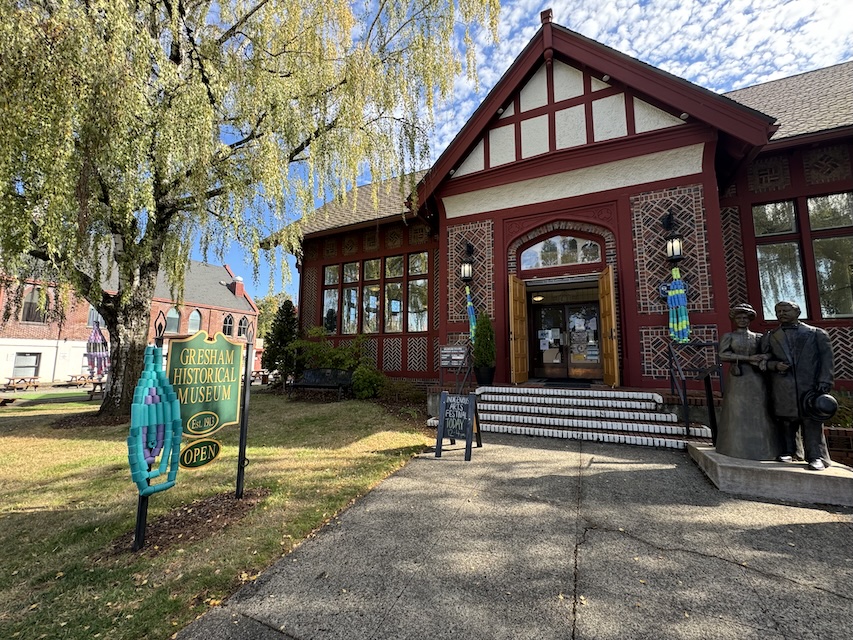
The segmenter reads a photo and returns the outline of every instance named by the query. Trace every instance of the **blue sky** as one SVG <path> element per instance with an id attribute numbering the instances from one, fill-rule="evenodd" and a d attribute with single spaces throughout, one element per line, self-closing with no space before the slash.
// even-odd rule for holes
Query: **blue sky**
<path id="1" fill-rule="evenodd" d="M 434 159 L 439 156 L 540 27 L 540 11 L 552 8 L 554 22 L 645 62 L 717 92 L 724 92 L 828 66 L 853 59 L 853 1 L 844 0 L 511 0 L 502 2 L 498 44 L 490 44 L 485 33 L 477 33 L 479 93 L 464 76 L 457 80 L 453 102 L 439 106 L 432 146 Z M 244 277 L 247 290 L 257 299 L 268 292 L 269 270 L 263 268 L 258 282 L 253 282 L 251 266 L 235 248 L 226 257 L 226 262 L 236 274 Z M 275 278 L 275 291 L 289 291 L 295 301 L 298 277 L 290 259 L 292 281 L 286 284 L 278 273 Z"/>

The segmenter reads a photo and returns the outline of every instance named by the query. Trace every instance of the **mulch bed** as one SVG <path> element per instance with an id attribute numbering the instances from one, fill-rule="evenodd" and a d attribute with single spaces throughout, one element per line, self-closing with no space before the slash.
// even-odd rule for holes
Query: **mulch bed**
<path id="1" fill-rule="evenodd" d="M 155 557 L 176 546 L 192 543 L 211 536 L 238 522 L 244 517 L 271 492 L 265 488 L 245 489 L 242 500 L 237 500 L 233 492 L 217 494 L 177 508 L 147 523 L 145 546 L 133 556 Z M 130 551 L 133 543 L 134 532 L 132 529 L 114 541 L 102 558 L 113 558 Z"/>

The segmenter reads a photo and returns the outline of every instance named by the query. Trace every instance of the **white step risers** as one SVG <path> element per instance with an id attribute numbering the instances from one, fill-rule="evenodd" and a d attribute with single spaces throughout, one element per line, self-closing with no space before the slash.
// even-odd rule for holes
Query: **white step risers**
<path id="1" fill-rule="evenodd" d="M 654 392 L 530 387 L 482 387 L 477 390 L 479 423 L 481 431 L 536 436 L 681 449 L 686 449 L 688 441 L 711 438 L 711 430 L 704 426 L 690 427 L 690 438 L 685 437 L 685 428 L 676 415 L 662 411 L 662 397 Z M 438 418 L 430 418 L 428 426 L 438 427 Z"/>

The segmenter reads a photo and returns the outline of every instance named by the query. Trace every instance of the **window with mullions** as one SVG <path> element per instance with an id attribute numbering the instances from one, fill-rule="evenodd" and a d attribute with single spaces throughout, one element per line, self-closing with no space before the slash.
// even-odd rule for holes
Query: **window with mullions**
<path id="1" fill-rule="evenodd" d="M 33 288 L 28 293 L 24 299 L 22 307 L 21 322 L 40 323 L 46 323 L 47 319 L 46 315 L 40 307 L 40 288 Z"/>
<path id="2" fill-rule="evenodd" d="M 570 236 L 557 235 L 550 237 L 527 248 L 520 255 L 521 270 L 555 267 L 600 262 L 602 253 L 600 245 L 592 240 Z"/>
<path id="3" fill-rule="evenodd" d="M 423 332 L 428 330 L 429 288 L 429 253 L 424 251 L 410 254 L 326 266 L 323 273 L 323 310 L 322 323 L 328 333 L 339 333 L 343 335 L 384 333 Z"/>
<path id="4" fill-rule="evenodd" d="M 758 205 L 752 208 L 763 312 L 765 319 L 775 318 L 775 303 L 781 300 L 792 300 L 801 306 L 801 318 L 809 318 L 809 302 L 813 302 L 812 309 L 819 309 L 821 317 L 827 319 L 853 316 L 853 191 Z M 810 271 L 813 275 L 816 291 L 809 291 Z"/>

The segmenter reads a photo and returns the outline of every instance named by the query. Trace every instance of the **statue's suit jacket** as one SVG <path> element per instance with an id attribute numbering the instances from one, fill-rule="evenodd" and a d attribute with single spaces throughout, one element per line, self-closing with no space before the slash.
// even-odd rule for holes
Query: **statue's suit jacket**
<path id="1" fill-rule="evenodd" d="M 783 418 L 803 417 L 802 407 L 804 395 L 821 384 L 831 385 L 834 379 L 833 366 L 833 356 L 828 335 L 823 329 L 800 323 L 792 332 L 794 337 L 790 347 L 784 330 L 780 327 L 765 334 L 762 339 L 761 348 L 762 352 L 771 355 L 767 365 L 770 372 L 771 409 L 775 416 Z M 786 363 L 792 366 L 786 373 L 777 372 L 775 365 L 780 362 Z"/>

